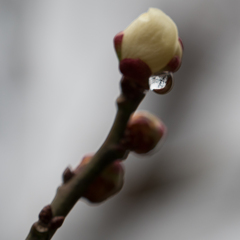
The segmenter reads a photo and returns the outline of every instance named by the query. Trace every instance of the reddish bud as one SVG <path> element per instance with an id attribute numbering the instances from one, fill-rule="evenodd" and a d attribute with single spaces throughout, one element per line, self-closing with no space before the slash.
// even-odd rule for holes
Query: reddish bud
<path id="1" fill-rule="evenodd" d="M 121 60 L 121 48 L 123 36 L 124 35 L 123 31 L 121 32 L 119 32 L 114 38 L 114 47 L 119 60 Z"/>
<path id="2" fill-rule="evenodd" d="M 52 214 L 51 205 L 48 205 L 44 207 L 39 214 L 39 220 L 43 222 L 44 224 L 48 224 L 51 220 L 52 218 Z"/>
<path id="3" fill-rule="evenodd" d="M 55 230 L 61 227 L 65 219 L 65 217 L 61 216 L 56 216 L 58 217 L 54 217 L 51 221 L 49 225 L 49 228 L 53 230 Z"/>
<path id="4" fill-rule="evenodd" d="M 126 147 L 130 150 L 140 154 L 146 153 L 152 150 L 163 136 L 166 132 L 166 128 L 162 121 L 155 116 L 147 112 L 143 111 L 139 112 L 138 112 L 131 116 L 130 120 L 129 120 L 125 134 L 125 138 L 127 139 L 126 143 L 127 145 Z"/>
<path id="5" fill-rule="evenodd" d="M 99 203 L 114 195 L 115 194 L 120 191 L 123 185 L 124 170 L 121 162 L 117 160 L 112 163 L 106 167 L 102 173 L 98 176 L 95 179 L 88 187 L 86 191 L 83 195 L 88 200 L 93 203 Z M 84 157 L 80 165 L 80 168 L 82 168 L 91 161 L 92 155 L 87 155 L 89 156 Z"/>
<path id="6" fill-rule="evenodd" d="M 66 183 L 74 176 L 74 174 L 68 166 L 64 171 L 63 174 L 63 182 Z"/>
<path id="7" fill-rule="evenodd" d="M 149 89 L 149 85 L 148 80 L 152 73 L 151 70 L 147 64 L 140 59 L 136 59 L 126 58 L 120 61 L 120 70 L 124 76 L 132 80 L 137 84 L 147 90 Z"/>

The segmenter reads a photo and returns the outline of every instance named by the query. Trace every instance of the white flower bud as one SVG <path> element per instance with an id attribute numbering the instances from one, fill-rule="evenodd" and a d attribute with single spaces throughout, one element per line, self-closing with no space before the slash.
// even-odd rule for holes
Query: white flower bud
<path id="1" fill-rule="evenodd" d="M 155 8 L 151 8 L 146 12 L 141 15 L 126 28 L 123 32 L 123 39 L 122 37 L 120 60 L 127 59 L 139 59 L 146 63 L 151 70 L 152 74 L 157 73 L 163 70 L 175 55 L 181 59 L 182 55 L 182 47 L 180 41 L 179 43 L 178 31 L 176 26 L 172 19 L 160 10 Z"/>

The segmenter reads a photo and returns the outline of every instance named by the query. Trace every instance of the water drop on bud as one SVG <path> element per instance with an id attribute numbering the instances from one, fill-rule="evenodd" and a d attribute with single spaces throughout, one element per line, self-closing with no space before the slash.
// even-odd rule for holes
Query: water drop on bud
<path id="1" fill-rule="evenodd" d="M 163 72 L 160 74 L 156 75 L 152 75 L 149 79 L 150 90 L 151 90 L 158 94 L 165 94 L 169 92 L 172 89 L 173 85 L 173 74 L 170 72 Z"/>

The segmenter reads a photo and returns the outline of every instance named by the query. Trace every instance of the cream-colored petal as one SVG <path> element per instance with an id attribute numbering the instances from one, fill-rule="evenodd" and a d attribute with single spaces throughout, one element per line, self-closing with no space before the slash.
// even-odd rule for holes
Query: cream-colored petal
<path id="1" fill-rule="evenodd" d="M 177 28 L 175 24 L 170 17 L 169 17 L 159 9 L 150 8 L 148 12 L 141 15 L 134 21 L 130 25 L 125 31 L 124 29 L 124 35 L 122 45 L 122 59 L 127 58 L 138 58 L 147 63 L 153 73 L 157 72 L 163 68 L 169 62 L 176 52 L 178 48 L 178 33 Z"/>

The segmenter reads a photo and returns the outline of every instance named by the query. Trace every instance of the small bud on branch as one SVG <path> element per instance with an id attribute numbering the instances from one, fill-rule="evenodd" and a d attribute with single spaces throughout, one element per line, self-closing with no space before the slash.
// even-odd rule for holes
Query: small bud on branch
<path id="1" fill-rule="evenodd" d="M 120 191 L 123 185 L 124 169 L 122 163 L 119 161 L 114 161 L 107 166 L 94 180 L 87 188 L 83 196 L 85 198 L 91 202 L 94 203 L 99 203 L 104 201 L 115 194 Z M 79 166 L 77 167 L 77 171 L 80 172 L 91 160 L 93 156 L 93 153 L 92 155 L 88 155 L 83 158 Z"/>
<path id="2" fill-rule="evenodd" d="M 68 166 L 64 171 L 63 174 L 63 182 L 66 183 L 74 176 L 74 174 Z"/>
<path id="3" fill-rule="evenodd" d="M 126 147 L 130 150 L 135 152 L 139 154 L 147 153 L 155 148 L 155 147 L 166 132 L 166 128 L 162 121 L 152 114 L 148 112 L 144 111 L 140 111 L 132 115 L 128 123 L 125 133 L 125 141 Z"/>
<path id="4" fill-rule="evenodd" d="M 50 222 L 53 216 L 52 214 L 51 205 L 48 205 L 44 207 L 39 214 L 39 220 L 43 222 L 45 224 L 51 223 Z"/>
<path id="5" fill-rule="evenodd" d="M 61 216 L 57 217 L 54 217 L 51 221 L 49 225 L 49 229 L 54 230 L 55 230 L 61 227 L 65 219 L 65 217 Z"/>

